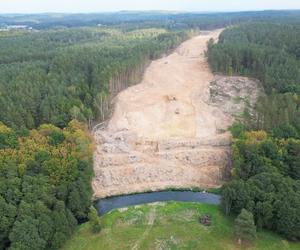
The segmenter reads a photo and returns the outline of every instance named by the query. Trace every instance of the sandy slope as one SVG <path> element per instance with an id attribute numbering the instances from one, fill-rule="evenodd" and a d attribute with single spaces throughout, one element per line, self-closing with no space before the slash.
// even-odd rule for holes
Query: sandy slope
<path id="1" fill-rule="evenodd" d="M 121 92 L 115 99 L 115 110 L 107 126 L 96 131 L 94 135 L 97 143 L 97 149 L 94 156 L 95 161 L 94 165 L 95 175 L 93 186 L 96 197 L 100 197 L 141 191 L 163 189 L 169 187 L 215 187 L 220 185 L 224 173 L 230 164 L 230 136 L 228 132 L 224 132 L 233 119 L 232 115 L 222 109 L 223 103 L 215 105 L 211 103 L 210 84 L 214 79 L 204 55 L 209 38 L 217 39 L 222 30 L 216 30 L 195 37 L 185 42 L 170 55 L 161 59 L 152 62 L 146 71 L 142 82 Z"/>
<path id="2" fill-rule="evenodd" d="M 141 84 L 131 87 L 119 94 L 116 103 L 115 111 L 111 120 L 108 128 L 110 132 L 117 132 L 123 130 L 128 130 L 135 133 L 139 137 L 151 140 L 158 140 L 173 138 L 205 137 L 214 135 L 216 132 L 216 119 L 207 103 L 209 99 L 209 83 L 213 79 L 213 75 L 209 69 L 204 56 L 207 41 L 211 38 L 217 38 L 220 32 L 219 30 L 205 35 L 201 35 L 189 40 L 184 43 L 173 53 L 169 56 L 153 62 L 147 70 Z"/>

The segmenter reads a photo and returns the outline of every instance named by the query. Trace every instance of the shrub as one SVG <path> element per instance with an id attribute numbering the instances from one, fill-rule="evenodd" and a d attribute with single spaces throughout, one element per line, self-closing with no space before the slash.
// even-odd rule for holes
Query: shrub
<path id="1" fill-rule="evenodd" d="M 91 223 L 91 228 L 93 233 L 99 233 L 101 230 L 101 224 L 100 217 L 98 215 L 97 210 L 93 207 L 91 207 L 89 215 L 88 214 L 90 225 Z"/>

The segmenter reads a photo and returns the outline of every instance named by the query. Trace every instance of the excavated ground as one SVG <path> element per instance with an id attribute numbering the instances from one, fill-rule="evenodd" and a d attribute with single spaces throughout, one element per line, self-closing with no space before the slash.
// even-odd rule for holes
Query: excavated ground
<path id="1" fill-rule="evenodd" d="M 121 92 L 114 100 L 114 112 L 111 118 L 105 126 L 101 126 L 94 132 L 97 148 L 94 157 L 94 165 L 95 177 L 93 181 L 94 197 L 99 198 L 128 193 L 159 190 L 172 187 L 181 188 L 197 187 L 206 188 L 217 187 L 221 185 L 225 175 L 230 167 L 230 151 L 231 137 L 227 129 L 232 123 L 236 115 L 243 111 L 246 99 L 253 106 L 260 91 L 258 82 L 247 78 L 215 76 L 211 72 L 205 57 L 206 44 L 210 38 L 217 40 L 221 30 L 217 30 L 202 34 L 185 42 L 174 51 L 171 55 L 152 62 L 146 71 L 142 82 Z"/>

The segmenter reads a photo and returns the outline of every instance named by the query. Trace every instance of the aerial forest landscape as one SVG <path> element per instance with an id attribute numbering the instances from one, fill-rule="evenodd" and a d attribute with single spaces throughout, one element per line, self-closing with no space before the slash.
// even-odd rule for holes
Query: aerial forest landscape
<path id="1" fill-rule="evenodd" d="M 0 250 L 182 250 L 233 250 L 238 249 L 261 250 L 300 250 L 300 2 L 295 0 L 237 1 L 156 0 L 148 1 L 123 0 L 99 1 L 44 0 L 5 0 L 0 3 Z"/>

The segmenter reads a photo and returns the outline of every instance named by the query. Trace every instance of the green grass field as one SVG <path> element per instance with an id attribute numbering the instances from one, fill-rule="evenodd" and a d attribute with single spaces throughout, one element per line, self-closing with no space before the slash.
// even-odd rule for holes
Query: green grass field
<path id="1" fill-rule="evenodd" d="M 109 213 L 102 217 L 103 230 L 98 234 L 92 234 L 88 223 L 81 225 L 78 230 L 62 249 L 65 250 L 107 250 L 118 249 L 122 250 L 133 249 L 131 250 L 144 249 L 201 249 L 213 250 L 222 249 L 245 249 L 239 246 L 233 236 L 233 218 L 226 217 L 222 215 L 217 206 L 195 203 L 170 202 L 168 203 L 161 203 L 138 206 L 126 209 L 116 210 Z M 273 250 L 294 249 L 300 249 L 300 244 L 288 242 L 279 236 L 268 232 L 264 231 L 258 233 L 257 241 L 246 249 L 263 249 Z M 201 225 L 198 221 L 199 215 L 209 212 L 212 216 L 212 225 L 208 227 Z"/>

